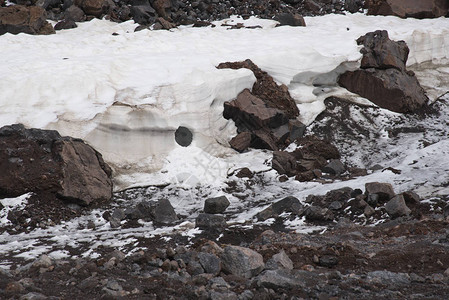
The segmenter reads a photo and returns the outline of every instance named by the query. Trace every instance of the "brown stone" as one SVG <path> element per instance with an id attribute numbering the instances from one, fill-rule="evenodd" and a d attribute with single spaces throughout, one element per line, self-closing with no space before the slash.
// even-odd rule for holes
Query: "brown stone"
<path id="1" fill-rule="evenodd" d="M 103 161 L 101 154 L 81 140 L 68 137 L 61 137 L 57 131 L 33 129 L 25 129 L 23 125 L 12 125 L 0 128 L 0 180 L 0 197 L 15 197 L 29 192 L 40 193 L 50 193 L 65 200 L 87 206 L 93 202 L 102 202 L 110 200 L 112 196 L 111 168 Z"/>
<path id="2" fill-rule="evenodd" d="M 109 9 L 113 7 L 115 2 L 111 2 L 107 0 L 75 0 L 75 4 L 79 7 L 84 11 L 86 15 L 91 15 L 100 18 L 109 11 Z"/>
<path id="3" fill-rule="evenodd" d="M 0 7 L 0 35 L 7 33 L 18 34 L 18 33 L 37 34 L 51 34 L 55 32 L 51 24 L 46 21 L 46 13 L 43 8 L 35 6 L 27 7 L 19 5 L 13 5 L 15 6 Z"/>
<path id="4" fill-rule="evenodd" d="M 252 134 L 249 132 L 242 132 L 238 134 L 238 135 L 231 139 L 229 143 L 231 147 L 239 152 L 242 152 L 248 149 L 248 148 L 251 144 Z"/>
<path id="5" fill-rule="evenodd" d="M 291 154 L 287 152 L 283 151 L 274 151 L 273 153 L 272 166 L 279 174 L 285 174 L 288 176 L 294 176 L 296 173 L 296 167 L 297 169 L 296 161 L 295 157 Z"/>
<path id="6" fill-rule="evenodd" d="M 266 127 L 276 128 L 288 122 L 288 118 L 278 109 L 267 107 L 264 101 L 257 97 L 251 94 L 250 90 L 246 89 L 238 95 L 237 99 L 224 103 L 224 110 L 223 114 L 224 118 L 234 120 L 238 128 L 243 131 L 244 129 L 255 130 Z"/>
<path id="7" fill-rule="evenodd" d="M 272 108 L 276 108 L 283 112 L 288 118 L 293 118 L 299 116 L 299 111 L 294 100 L 289 94 L 287 86 L 283 85 L 279 85 L 274 81 L 272 77 L 262 70 L 249 59 L 242 62 L 230 62 L 222 63 L 217 66 L 218 69 L 228 68 L 235 69 L 246 68 L 252 70 L 256 78 L 257 79 L 252 88 L 252 94 L 261 99 L 268 106 Z"/>
<path id="8" fill-rule="evenodd" d="M 393 68 L 382 70 L 371 69 L 358 70 L 351 72 L 347 72 L 341 75 L 338 82 L 342 86 L 354 93 L 358 94 L 383 108 L 400 113 L 406 113 L 415 111 L 426 105 L 428 98 L 419 83 L 415 75 L 403 72 Z"/>
<path id="9" fill-rule="evenodd" d="M 404 18 L 411 17 L 420 19 L 427 18 L 436 18 L 448 15 L 449 3 L 447 0 L 368 0 L 366 3 L 369 15 L 392 15 Z"/>

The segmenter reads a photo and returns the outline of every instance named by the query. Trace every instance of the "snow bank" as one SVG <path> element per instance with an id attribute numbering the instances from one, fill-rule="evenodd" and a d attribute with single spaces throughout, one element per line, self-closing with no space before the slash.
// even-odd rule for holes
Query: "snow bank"
<path id="1" fill-rule="evenodd" d="M 330 95 L 349 95 L 347 91 L 334 85 L 339 73 L 356 68 L 361 55 L 355 40 L 367 32 L 379 29 L 388 30 L 392 39 L 406 41 L 411 49 L 408 65 L 430 61 L 434 64 L 447 64 L 449 57 L 449 20 L 444 18 L 428 20 L 404 19 L 356 14 L 306 18 L 307 27 L 275 27 L 277 22 L 252 18 L 246 21 L 236 18 L 226 21 L 230 24 L 239 22 L 264 26 L 260 29 L 229 30 L 218 22 L 216 28 L 195 28 L 185 27 L 168 31 L 134 31 L 136 24 L 129 22 L 118 24 L 103 20 L 95 20 L 79 24 L 77 29 L 62 31 L 50 36 L 13 35 L 7 34 L 0 37 L 2 60 L 0 67 L 0 125 L 22 122 L 25 126 L 60 130 L 61 134 L 83 138 L 99 150 L 114 168 L 118 189 L 138 184 L 161 184 L 170 182 L 180 174 L 193 173 L 195 182 L 209 183 L 223 177 L 233 154 L 226 142 L 236 133 L 233 123 L 221 117 L 223 102 L 233 99 L 242 89 L 251 87 L 255 79 L 249 70 L 218 70 L 214 67 L 221 62 L 251 59 L 279 82 L 288 85 L 301 111 L 300 120 L 309 124 L 323 108 L 323 100 Z M 194 140 L 191 150 L 183 149 L 174 142 L 174 132 L 178 126 L 185 126 L 193 130 Z M 427 86 L 432 86 L 432 77 L 425 71 L 417 75 L 429 79 Z M 184 161 L 175 167 L 168 166 L 180 158 Z M 211 162 L 218 163 L 214 168 L 204 162 Z"/>

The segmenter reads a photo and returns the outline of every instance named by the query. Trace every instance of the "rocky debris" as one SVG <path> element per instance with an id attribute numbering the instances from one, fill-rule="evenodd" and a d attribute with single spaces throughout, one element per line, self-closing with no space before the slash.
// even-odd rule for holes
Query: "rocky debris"
<path id="1" fill-rule="evenodd" d="M 227 68 L 235 69 L 246 68 L 252 70 L 257 80 L 254 84 L 251 91 L 246 89 L 238 95 L 236 99 L 224 104 L 224 110 L 223 114 L 224 118 L 233 120 L 238 129 L 238 135 L 230 140 L 231 147 L 240 152 L 245 151 L 249 147 L 261 149 L 278 150 L 284 147 L 294 140 L 300 138 L 304 133 L 305 129 L 305 125 L 295 119 L 300 114 L 296 104 L 289 94 L 288 89 L 285 85 L 279 85 L 274 81 L 272 77 L 258 67 L 250 60 L 246 60 L 242 62 L 232 62 L 222 63 L 217 66 L 218 69 Z"/>
<path id="2" fill-rule="evenodd" d="M 110 216 L 103 215 L 110 223 L 112 228 L 116 228 L 120 226 L 121 221 L 125 220 L 129 222 L 136 221 L 140 219 L 146 221 L 152 221 L 156 225 L 172 225 L 176 223 L 179 219 L 173 207 L 168 199 L 161 199 L 157 201 L 142 201 L 133 207 L 130 207 L 125 210 L 119 208 L 114 210 Z"/>
<path id="3" fill-rule="evenodd" d="M 436 18 L 448 15 L 449 7 L 449 2 L 442 0 L 367 0 L 366 3 L 369 15 L 392 15 L 407 19 L 408 17 L 421 19 L 426 18 Z"/>
<path id="4" fill-rule="evenodd" d="M 355 93 L 371 101 L 377 105 L 395 112 L 404 113 L 416 111 L 428 103 L 428 99 L 424 91 L 413 72 L 407 71 L 405 65 L 408 56 L 409 50 L 404 41 L 394 42 L 389 39 L 387 31 L 377 31 L 368 33 L 357 40 L 357 43 L 364 46 L 361 51 L 363 55 L 360 69 L 346 72 L 339 77 L 338 83 L 350 91 Z"/>
<path id="5" fill-rule="evenodd" d="M 372 197 L 372 195 L 377 195 L 375 200 L 381 201 L 379 202 L 384 203 L 388 201 L 396 195 L 393 188 L 391 184 L 387 183 L 371 182 L 365 184 L 365 189 L 367 197 Z"/>
<path id="6" fill-rule="evenodd" d="M 304 207 L 298 199 L 292 196 L 288 196 L 272 204 L 268 207 L 262 211 L 257 214 L 256 216 L 258 220 L 265 220 L 271 218 L 275 218 L 285 212 L 294 214 L 295 215 L 300 215 L 304 212 Z"/>
<path id="7" fill-rule="evenodd" d="M 223 213 L 230 204 L 230 203 L 226 196 L 219 196 L 221 197 L 210 198 L 205 200 L 204 208 L 204 212 L 210 214 L 218 214 Z"/>
<path id="8" fill-rule="evenodd" d="M 245 278 L 251 278 L 257 275 L 263 270 L 265 266 L 262 255 L 248 248 L 241 247 L 237 246 L 226 246 L 221 256 L 222 266 L 224 271 L 230 274 L 236 275 Z"/>
<path id="9" fill-rule="evenodd" d="M 111 169 L 103 160 L 101 154 L 81 140 L 68 137 L 61 137 L 57 131 L 33 129 L 27 129 L 21 124 L 1 127 L 0 130 L 0 166 L 3 171 L 0 175 L 0 197 L 15 197 L 30 192 L 37 194 L 44 193 L 51 193 L 62 200 L 86 206 L 94 203 L 98 204 L 108 201 L 112 198 L 112 190 Z"/>
<path id="10" fill-rule="evenodd" d="M 200 213 L 196 219 L 195 226 L 201 229 L 210 230 L 221 230 L 227 226 L 226 221 L 224 217 L 220 215 L 203 213 Z"/>
<path id="11" fill-rule="evenodd" d="M 323 172 L 331 174 L 333 176 L 339 176 L 346 171 L 346 169 L 342 162 L 338 159 L 340 156 L 338 149 L 327 141 L 318 138 L 314 136 L 308 136 L 296 140 L 297 148 L 291 152 L 285 151 L 273 151 L 272 167 L 281 175 L 294 176 L 297 181 L 310 181 L 321 177 Z"/>
<path id="12" fill-rule="evenodd" d="M 38 34 L 43 34 L 45 35 L 55 33 L 55 32 L 51 24 L 46 21 L 46 13 L 43 8 L 35 6 L 28 7 L 20 5 L 12 5 L 14 6 L 0 7 L 0 36 L 6 33 L 19 34 L 17 33 Z"/>

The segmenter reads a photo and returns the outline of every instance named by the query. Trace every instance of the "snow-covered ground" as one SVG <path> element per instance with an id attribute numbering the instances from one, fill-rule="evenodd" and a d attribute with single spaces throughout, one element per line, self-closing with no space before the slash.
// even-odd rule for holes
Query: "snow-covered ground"
<path id="1" fill-rule="evenodd" d="M 377 111 L 373 127 L 384 133 L 372 153 L 361 151 L 373 146 L 367 144 L 353 155 L 344 157 L 351 164 L 367 167 L 377 164 L 402 170 L 400 174 L 378 171 L 356 179 L 325 184 L 314 182 L 302 183 L 292 179 L 283 183 L 277 180 L 277 173 L 270 167 L 271 152 L 258 150 L 238 155 L 226 144 L 236 131 L 235 124 L 222 118 L 223 102 L 233 99 L 243 88 L 250 88 L 256 79 L 249 70 L 219 70 L 215 68 L 221 62 L 251 59 L 279 82 L 287 85 L 301 112 L 301 120 L 309 125 L 324 108 L 323 100 L 331 95 L 343 95 L 356 101 L 368 102 L 335 85 L 338 73 L 358 67 L 361 55 L 355 41 L 361 34 L 380 29 L 388 30 L 391 39 L 406 41 L 410 49 L 408 64 L 416 73 L 431 98 L 435 99 L 449 90 L 449 19 L 418 20 L 348 14 L 305 18 L 308 27 L 275 27 L 276 22 L 251 18 L 245 21 L 236 18 L 218 23 L 214 28 L 197 28 L 183 27 L 169 31 L 134 31 L 136 24 L 129 22 L 119 24 L 101 20 L 79 23 L 77 28 L 49 36 L 9 35 L 0 36 L 1 61 L 0 66 L 0 126 L 15 123 L 22 123 L 29 127 L 56 129 L 62 134 L 83 138 L 95 147 L 114 168 L 116 190 L 132 187 L 146 187 L 131 192 L 129 204 L 116 198 L 118 205 L 129 206 L 145 199 L 168 198 L 179 215 L 187 216 L 182 223 L 172 227 L 156 228 L 150 223 L 140 228 L 113 229 L 98 210 L 69 222 L 19 235 L 1 234 L 0 253 L 29 259 L 45 253 L 58 258 L 70 256 L 66 249 L 81 247 L 85 250 L 80 256 L 96 257 L 95 249 L 101 245 L 121 248 L 134 244 L 137 238 L 177 232 L 190 236 L 198 232 L 194 227 L 194 219 L 203 207 L 204 199 L 225 193 L 225 181 L 237 179 L 228 175 L 245 166 L 258 173 L 258 181 L 250 188 L 241 187 L 241 191 L 227 194 L 231 204 L 227 211 L 229 224 L 252 227 L 256 222 L 254 215 L 272 202 L 290 194 L 303 200 L 310 194 L 324 194 L 330 190 L 346 186 L 363 189 L 367 181 L 391 182 L 397 193 L 412 189 L 427 198 L 449 193 L 449 145 L 447 119 L 449 111 L 442 111 L 441 119 L 428 126 L 430 146 L 422 146 L 420 133 L 392 140 L 385 130 L 399 122 L 409 122 L 398 115 L 384 110 Z M 173 134 L 178 126 L 186 126 L 194 132 L 193 145 L 184 148 L 177 145 Z M 300 218 L 288 221 L 287 227 L 303 232 L 318 229 L 307 227 Z M 224 22 L 230 24 L 241 22 L 249 26 L 260 25 L 264 28 L 231 30 L 219 25 Z M 7 209 L 24 203 L 26 196 L 8 201 Z M 84 229 L 89 221 L 95 224 L 96 230 Z M 163 190 L 149 186 L 171 184 Z"/>
<path id="2" fill-rule="evenodd" d="M 334 85 L 337 75 L 345 70 L 357 67 L 361 55 L 355 41 L 361 35 L 377 29 L 386 29 L 394 40 L 404 39 L 410 47 L 409 65 L 425 62 L 445 65 L 449 57 L 449 20 L 444 18 L 430 20 L 402 19 L 394 17 L 366 16 L 362 14 L 347 14 L 305 18 L 308 27 L 275 27 L 276 21 L 252 19 L 246 20 L 235 18 L 216 23 L 217 27 L 199 28 L 183 27 L 169 31 L 133 31 L 137 25 L 131 21 L 119 24 L 97 19 L 78 24 L 78 28 L 47 36 L 15 35 L 7 34 L 0 37 L 2 56 L 0 67 L 0 126 L 20 122 L 29 127 L 56 129 L 62 134 L 83 138 L 100 151 L 115 170 L 116 190 L 138 185 L 163 184 L 185 180 L 186 172 L 193 176 L 191 180 L 206 183 L 223 180 L 230 162 L 240 161 L 227 144 L 236 131 L 233 122 L 222 118 L 223 102 L 233 99 L 242 89 L 251 87 L 255 79 L 249 70 L 219 70 L 215 68 L 221 62 L 251 59 L 279 82 L 288 86 L 301 111 L 300 119 L 308 124 L 324 109 L 323 100 L 331 94 L 348 95 L 347 91 Z M 425 69 L 417 74 L 425 79 L 428 87 L 443 86 L 432 94 L 434 99 L 447 85 L 448 69 L 441 66 L 439 73 L 445 76 L 435 76 Z M 194 132 L 193 145 L 187 149 L 178 146 L 174 139 L 174 132 L 180 126 L 186 126 Z M 221 23 L 233 24 L 241 22 L 249 26 L 260 25 L 264 28 L 231 30 Z"/>

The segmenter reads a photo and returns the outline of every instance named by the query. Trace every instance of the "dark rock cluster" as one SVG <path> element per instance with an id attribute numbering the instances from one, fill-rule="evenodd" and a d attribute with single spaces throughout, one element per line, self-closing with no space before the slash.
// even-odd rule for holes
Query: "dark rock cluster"
<path id="1" fill-rule="evenodd" d="M 404 113 L 416 111 L 428 103 L 428 99 L 424 91 L 419 83 L 414 73 L 406 70 L 406 62 L 408 57 L 409 49 L 404 41 L 393 42 L 389 39 L 387 31 L 377 31 L 368 33 L 357 40 L 357 43 L 364 46 L 362 50 L 363 56 L 360 69 L 355 71 L 349 71 L 341 75 L 338 81 L 341 86 L 368 99 L 379 106 L 397 112 Z"/>

